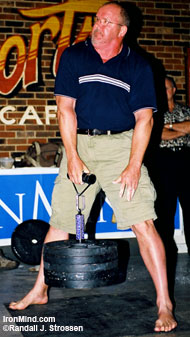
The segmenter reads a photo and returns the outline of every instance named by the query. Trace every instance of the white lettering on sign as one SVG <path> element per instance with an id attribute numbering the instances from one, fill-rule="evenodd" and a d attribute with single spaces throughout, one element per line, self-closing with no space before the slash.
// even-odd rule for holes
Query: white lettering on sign
<path id="1" fill-rule="evenodd" d="M 38 113 L 34 107 L 35 106 L 30 105 L 27 107 L 19 122 L 14 118 L 10 118 L 10 114 L 14 112 L 16 112 L 16 107 L 8 105 L 9 106 L 3 107 L 0 111 L 0 122 L 1 122 L 6 125 L 11 125 L 16 124 L 23 125 L 27 123 L 25 122 L 29 120 L 33 120 L 35 121 L 37 125 L 43 125 L 42 121 L 38 115 Z M 45 106 L 44 116 L 46 125 L 50 125 L 50 123 L 51 119 L 55 120 L 57 111 L 57 107 L 58 106 L 55 105 L 51 106 Z M 8 116 L 5 115 L 7 114 Z"/>
<path id="2" fill-rule="evenodd" d="M 17 109 L 13 106 L 5 106 L 7 107 L 3 107 L 0 111 L 0 120 L 3 124 L 7 125 L 11 125 L 17 122 L 16 121 L 15 119 L 6 119 L 4 115 L 6 114 L 4 113 L 15 112 L 16 110 Z"/>
<path id="3" fill-rule="evenodd" d="M 56 105 L 54 106 L 45 106 L 45 115 L 46 125 L 50 125 L 50 118 L 55 119 L 56 117 L 57 107 Z M 54 111 L 54 113 L 51 113 L 51 111 Z"/>
<path id="4" fill-rule="evenodd" d="M 100 214 L 98 222 L 104 223 L 102 222 L 107 222 L 107 220 L 104 220 L 103 213 L 103 207 L 102 205 L 100 212 Z M 105 203 L 107 203 L 112 209 L 112 207 L 107 197 L 105 199 Z"/>
<path id="5" fill-rule="evenodd" d="M 39 181 L 36 181 L 36 188 L 35 193 L 34 206 L 33 215 L 33 219 L 37 219 L 38 209 L 39 196 L 40 196 L 44 206 L 46 209 L 50 217 L 52 213 L 52 211 L 51 207 L 48 201 L 40 184 Z"/>
<path id="6" fill-rule="evenodd" d="M 51 216 L 52 212 L 50 204 L 47 199 L 43 190 L 39 182 L 40 181 L 36 181 L 35 191 L 34 200 L 33 215 L 33 219 L 37 219 L 38 215 L 39 202 L 39 198 L 40 198 L 49 216 Z M 24 193 L 18 193 L 14 194 L 17 195 L 19 199 L 19 205 L 18 203 L 19 211 L 19 216 L 18 216 L 11 210 L 9 206 L 5 204 L 5 203 L 1 198 L 0 201 L 0 205 L 10 216 L 17 224 L 19 224 L 23 222 L 23 196 L 27 194 Z M 24 207 L 27 207 L 25 204 Z"/>
<path id="7" fill-rule="evenodd" d="M 28 120 L 36 120 L 37 125 L 41 125 L 43 124 L 38 115 L 37 114 L 37 113 L 33 106 L 28 106 L 24 114 L 19 123 L 19 125 L 24 125 L 25 121 Z"/>
<path id="8" fill-rule="evenodd" d="M 14 194 L 17 195 L 19 198 L 19 217 L 0 199 L 0 205 L 14 220 L 16 222 L 19 224 L 23 222 L 23 196 L 26 194 L 22 193 L 24 194 Z"/>

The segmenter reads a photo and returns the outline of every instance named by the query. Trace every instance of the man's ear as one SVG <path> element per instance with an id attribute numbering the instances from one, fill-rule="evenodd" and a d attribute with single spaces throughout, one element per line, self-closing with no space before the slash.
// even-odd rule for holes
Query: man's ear
<path id="1" fill-rule="evenodd" d="M 127 26 L 123 25 L 123 27 L 122 25 L 120 31 L 119 36 L 124 37 L 127 32 L 128 29 Z"/>

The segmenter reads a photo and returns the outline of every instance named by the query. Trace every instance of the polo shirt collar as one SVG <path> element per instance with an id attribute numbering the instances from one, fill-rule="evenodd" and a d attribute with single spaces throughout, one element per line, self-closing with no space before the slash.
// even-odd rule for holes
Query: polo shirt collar
<path id="1" fill-rule="evenodd" d="M 130 53 L 130 49 L 125 42 L 123 45 L 123 47 L 120 53 L 116 56 L 115 57 L 119 56 L 122 57 L 128 57 Z M 91 39 L 89 36 L 85 41 L 85 45 L 91 50 L 95 53 L 99 55 L 94 48 L 92 44 Z"/>

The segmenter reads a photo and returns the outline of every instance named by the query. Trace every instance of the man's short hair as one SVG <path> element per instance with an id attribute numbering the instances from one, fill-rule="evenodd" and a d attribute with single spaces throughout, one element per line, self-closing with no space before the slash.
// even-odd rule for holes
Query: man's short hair
<path id="1" fill-rule="evenodd" d="M 115 5 L 119 7 L 120 9 L 120 14 L 123 22 L 122 23 L 122 24 L 127 26 L 128 28 L 130 24 L 130 19 L 127 11 L 122 4 L 123 3 L 121 3 L 118 1 L 109 1 L 111 2 L 107 2 L 103 4 L 100 8 L 105 6 L 108 5 Z"/>
<path id="2" fill-rule="evenodd" d="M 177 86 L 175 81 L 171 76 L 167 76 L 164 78 L 171 82 L 172 86 L 173 87 L 177 89 Z"/>

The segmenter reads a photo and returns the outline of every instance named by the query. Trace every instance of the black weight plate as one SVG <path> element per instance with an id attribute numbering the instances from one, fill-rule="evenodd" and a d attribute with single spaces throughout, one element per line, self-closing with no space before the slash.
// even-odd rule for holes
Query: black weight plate
<path id="1" fill-rule="evenodd" d="M 92 264 L 87 264 L 69 265 L 60 265 L 55 262 L 51 264 L 47 263 L 44 260 L 44 268 L 47 269 L 56 271 L 61 272 L 86 272 L 90 271 L 94 272 L 102 270 L 109 270 L 113 268 L 118 267 L 118 259 L 114 260 L 109 262 Z"/>
<path id="2" fill-rule="evenodd" d="M 17 226 L 12 235 L 11 242 L 11 247 L 13 252 L 18 259 L 24 263 L 32 265 L 36 265 L 40 264 L 42 250 L 44 239 L 46 235 L 49 228 L 49 224 L 41 220 L 31 219 L 25 221 Z"/>
<path id="3" fill-rule="evenodd" d="M 114 283 L 113 280 L 109 280 L 110 279 L 106 280 L 100 280 L 82 281 L 67 281 L 65 287 L 66 288 L 83 289 L 89 289 L 98 287 L 102 287 L 115 284 Z"/>
<path id="4" fill-rule="evenodd" d="M 114 242 L 109 240 L 94 240 L 96 241 L 87 240 L 86 239 L 84 243 L 80 243 L 75 241 L 70 240 L 66 241 L 62 240 L 64 241 L 59 241 L 49 242 L 44 245 L 44 253 L 45 255 L 48 249 L 49 253 L 49 254 L 54 255 L 58 254 L 60 256 L 87 256 L 102 255 L 106 253 L 111 253 L 113 249 L 117 249 L 117 243 Z"/>
<path id="5" fill-rule="evenodd" d="M 51 264 L 53 263 L 54 265 L 56 260 L 56 264 L 60 266 L 63 265 L 63 266 L 66 265 L 84 264 L 88 264 L 101 263 L 111 261 L 117 258 L 118 257 L 118 253 L 117 250 L 113 250 L 111 253 L 102 255 L 86 256 L 61 256 L 57 254 L 55 254 L 52 256 L 48 250 L 48 252 L 46 251 L 44 255 L 44 262 L 46 262 Z"/>
<path id="6" fill-rule="evenodd" d="M 75 273 L 69 272 L 71 273 L 61 272 L 56 272 L 56 273 L 51 271 L 45 270 L 45 279 L 47 276 L 47 279 L 52 280 L 50 279 L 63 280 L 64 282 L 69 281 L 83 281 L 100 279 L 102 280 L 106 280 L 109 278 L 114 277 L 118 275 L 118 268 L 114 268 L 114 269 L 98 271 L 96 272 L 79 272 Z"/>
<path id="7" fill-rule="evenodd" d="M 56 287 L 72 288 L 77 289 L 89 289 L 98 287 L 102 287 L 115 284 L 117 283 L 117 277 L 111 277 L 110 279 L 104 280 L 99 279 L 84 281 L 70 281 L 58 280 L 54 279 L 50 281 L 49 278 L 47 282 L 45 281 L 47 285 L 50 285 Z M 47 283 L 48 282 L 50 283 Z"/>

